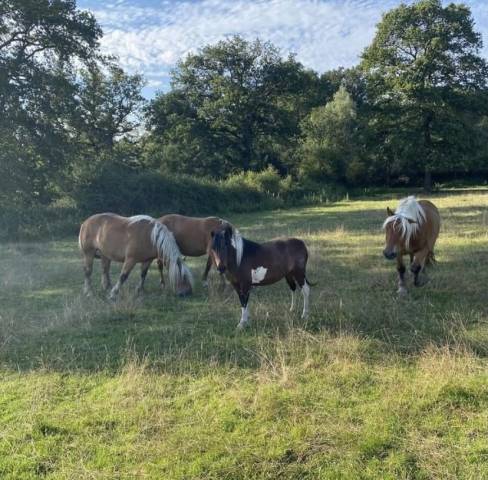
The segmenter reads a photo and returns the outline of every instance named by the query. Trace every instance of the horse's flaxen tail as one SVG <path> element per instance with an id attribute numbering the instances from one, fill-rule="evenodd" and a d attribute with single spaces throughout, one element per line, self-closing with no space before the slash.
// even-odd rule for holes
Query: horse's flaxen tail
<path id="1" fill-rule="evenodd" d="M 190 270 L 182 260 L 182 256 L 172 232 L 164 225 L 155 220 L 151 232 L 151 240 L 157 251 L 158 257 L 163 263 L 168 265 L 168 277 L 171 288 L 176 292 L 176 286 L 182 282 L 186 277 L 193 287 L 193 277 Z"/>

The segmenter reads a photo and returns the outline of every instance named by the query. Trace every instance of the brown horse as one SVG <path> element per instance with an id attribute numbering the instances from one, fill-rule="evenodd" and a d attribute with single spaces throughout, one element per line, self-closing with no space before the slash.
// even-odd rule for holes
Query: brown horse
<path id="1" fill-rule="evenodd" d="M 237 328 L 244 328 L 249 322 L 248 303 L 250 291 L 253 287 L 269 285 L 285 278 L 292 292 L 292 301 L 290 311 L 294 306 L 294 292 L 298 284 L 302 292 L 304 299 L 302 318 L 308 317 L 309 305 L 310 283 L 306 276 L 306 268 L 308 257 L 308 251 L 303 241 L 295 238 L 279 239 L 260 244 L 245 239 L 229 224 L 224 223 L 217 231 L 213 232 L 213 239 L 211 247 L 211 254 L 219 272 L 224 273 L 227 279 L 233 286 L 239 297 L 242 309 L 241 318 Z"/>
<path id="2" fill-rule="evenodd" d="M 203 275 L 202 281 L 204 286 L 207 286 L 207 277 L 212 265 L 212 259 L 210 252 L 212 239 L 211 232 L 218 230 L 225 220 L 215 217 L 200 218 L 194 217 L 190 217 L 177 214 L 169 214 L 159 218 L 158 221 L 167 226 L 174 236 L 182 255 L 193 257 L 208 255 L 207 262 Z M 161 284 L 164 285 L 163 270 L 163 265 L 161 261 L 158 261 L 158 265 L 161 279 Z"/>
<path id="3" fill-rule="evenodd" d="M 405 267 L 403 261 L 403 256 L 409 253 L 411 262 L 410 269 L 414 275 L 414 286 L 422 286 L 427 280 L 425 273 L 423 282 L 419 277 L 427 264 L 435 260 L 434 253 L 434 246 L 440 230 L 440 216 L 438 210 L 434 204 L 427 200 L 417 201 L 413 195 L 401 200 L 394 213 L 388 206 L 387 211 L 388 216 L 383 225 L 386 232 L 386 245 L 383 252 L 385 257 L 390 260 L 396 259 L 398 275 L 398 292 L 401 296 L 407 293 L 405 285 Z"/>
<path id="4" fill-rule="evenodd" d="M 141 263 L 141 279 L 136 292 L 143 292 L 144 282 L 151 262 L 156 258 L 161 259 L 169 268 L 169 276 L 170 284 L 175 292 L 180 296 L 192 293 L 192 276 L 189 269 L 182 260 L 181 254 L 173 235 L 166 226 L 149 216 L 141 215 L 126 218 L 112 213 L 103 213 L 91 216 L 81 224 L 79 239 L 79 245 L 83 254 L 84 264 L 85 282 L 84 291 L 88 296 L 91 292 L 91 276 L 94 258 L 100 258 L 102 265 L 102 287 L 107 291 L 111 286 L 109 271 L 111 261 L 123 262 L 122 270 L 117 283 L 111 290 L 109 298 L 115 299 L 122 285 L 128 277 L 135 264 Z"/>

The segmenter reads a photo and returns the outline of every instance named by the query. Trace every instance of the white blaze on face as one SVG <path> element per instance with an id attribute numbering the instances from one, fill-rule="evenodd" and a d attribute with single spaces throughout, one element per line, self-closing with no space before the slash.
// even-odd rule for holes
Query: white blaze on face
<path id="1" fill-rule="evenodd" d="M 251 272 L 252 280 L 252 284 L 257 284 L 261 283 L 264 279 L 267 271 L 267 268 L 260 266 L 255 269 L 252 269 Z"/>

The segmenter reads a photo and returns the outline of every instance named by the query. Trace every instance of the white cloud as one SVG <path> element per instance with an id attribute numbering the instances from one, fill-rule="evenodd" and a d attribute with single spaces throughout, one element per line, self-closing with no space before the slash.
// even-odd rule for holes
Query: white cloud
<path id="1" fill-rule="evenodd" d="M 124 1 L 99 2 L 93 10 L 105 33 L 101 43 L 105 51 L 118 56 L 122 64 L 131 71 L 138 71 L 144 74 L 154 86 L 167 85 L 169 72 L 179 59 L 201 47 L 235 34 L 251 39 L 259 38 L 270 41 L 282 50 L 283 55 L 293 52 L 304 65 L 319 71 L 356 64 L 363 49 L 371 40 L 382 13 L 398 4 L 398 0 L 196 0 L 163 0 L 157 7 L 148 7 L 129 5 Z M 478 30 L 486 31 L 488 23 L 488 7 L 483 1 L 466 2 L 472 7 Z"/>

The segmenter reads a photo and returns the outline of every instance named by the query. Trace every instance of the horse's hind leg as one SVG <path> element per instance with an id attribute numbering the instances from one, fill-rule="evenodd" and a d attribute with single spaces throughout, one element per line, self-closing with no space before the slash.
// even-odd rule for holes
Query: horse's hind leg
<path id="1" fill-rule="evenodd" d="M 129 275 L 136 263 L 134 259 L 127 257 L 124 262 L 121 273 L 118 280 L 116 284 L 112 289 L 109 296 L 109 300 L 115 300 L 119 292 L 122 285 L 127 279 Z"/>
<path id="2" fill-rule="evenodd" d="M 101 280 L 103 290 L 107 291 L 108 290 L 112 287 L 111 283 L 110 274 L 110 267 L 111 263 L 110 259 L 104 256 L 101 256 L 102 276 L 102 282 Z"/>
<path id="3" fill-rule="evenodd" d="M 144 291 L 144 285 L 147 274 L 149 269 L 152 262 L 152 260 L 147 261 L 141 264 L 141 275 L 140 282 L 136 290 L 137 295 L 138 294 L 142 294 Z"/>
<path id="4" fill-rule="evenodd" d="M 92 293 L 91 276 L 93 268 L 94 255 L 95 251 L 83 251 L 84 273 L 84 295 L 90 296 Z"/>
<path id="5" fill-rule="evenodd" d="M 294 276 L 288 275 L 285 277 L 291 291 L 291 302 L 290 311 L 293 311 L 294 307 L 294 295 L 296 288 L 296 283 L 293 277 Z"/>
<path id="6" fill-rule="evenodd" d="M 301 318 L 307 318 L 309 313 L 309 307 L 310 287 L 306 280 L 305 270 L 301 268 L 293 271 L 293 277 L 300 288 L 302 293 L 304 302 L 303 306 L 303 310 Z"/>

